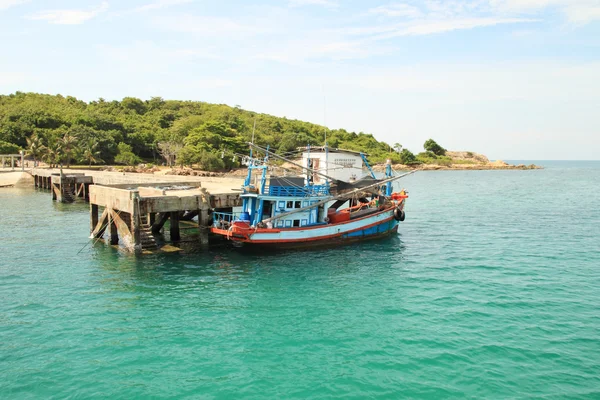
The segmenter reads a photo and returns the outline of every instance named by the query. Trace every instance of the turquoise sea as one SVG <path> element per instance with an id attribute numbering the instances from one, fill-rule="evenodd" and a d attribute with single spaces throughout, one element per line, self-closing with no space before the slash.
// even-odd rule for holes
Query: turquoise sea
<path id="1" fill-rule="evenodd" d="M 53 203 L 48 192 L 22 189 L 0 189 L 0 399 L 40 398 L 395 398 L 600 398 L 600 162 L 539 162 L 547 169 L 528 171 L 447 171 L 419 172 L 401 181 L 410 194 L 406 218 L 397 237 L 328 250 L 247 255 L 225 247 L 204 252 L 188 243 L 185 253 L 133 257 L 102 244 L 85 246 L 90 229 L 87 204 L 64 205 Z"/>

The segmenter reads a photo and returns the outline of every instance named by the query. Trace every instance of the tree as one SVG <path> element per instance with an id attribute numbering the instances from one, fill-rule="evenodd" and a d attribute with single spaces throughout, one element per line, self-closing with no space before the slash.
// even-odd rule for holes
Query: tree
<path id="1" fill-rule="evenodd" d="M 131 166 L 136 165 L 140 161 L 139 157 L 134 154 L 132 150 L 131 146 L 125 143 L 119 143 L 117 147 L 118 151 L 117 155 L 115 158 L 115 162 L 126 165 Z"/>
<path id="2" fill-rule="evenodd" d="M 160 154 L 166 159 L 168 167 L 172 167 L 172 166 L 176 158 L 184 146 L 183 143 L 172 140 L 161 142 L 159 141 L 158 146 Z"/>
<path id="3" fill-rule="evenodd" d="M 125 97 L 121 102 L 121 106 L 126 109 L 132 110 L 136 112 L 138 114 L 144 114 L 146 111 L 146 104 L 141 100 L 137 98 L 129 97 Z"/>
<path id="4" fill-rule="evenodd" d="M 395 143 L 393 147 L 396 152 L 399 153 L 402 151 L 402 147 L 404 147 L 399 143 Z"/>
<path id="5" fill-rule="evenodd" d="M 61 139 L 61 148 L 63 157 L 67 164 L 67 168 L 70 168 L 70 164 L 73 157 L 73 153 L 75 150 L 77 143 L 77 138 L 67 132 Z"/>
<path id="6" fill-rule="evenodd" d="M 19 146 L 8 142 L 2 141 L 0 139 L 0 154 L 18 154 L 20 150 Z"/>
<path id="7" fill-rule="evenodd" d="M 415 163 L 416 159 L 415 155 L 407 149 L 403 149 L 400 153 L 400 161 L 402 164 L 409 165 Z"/>
<path id="8" fill-rule="evenodd" d="M 34 166 L 37 166 L 37 161 L 42 155 L 45 148 L 41 140 L 37 134 L 35 134 L 27 139 L 27 147 L 26 154 L 32 156 L 34 160 Z"/>
<path id="9" fill-rule="evenodd" d="M 201 151 L 199 155 L 198 162 L 200 169 L 207 171 L 215 171 L 220 170 L 224 168 L 224 164 L 222 159 L 216 154 L 212 152 L 205 151 Z"/>
<path id="10" fill-rule="evenodd" d="M 103 161 L 100 157 L 100 151 L 97 150 L 98 144 L 96 141 L 90 138 L 82 147 L 82 159 L 89 162 L 89 167 L 91 167 L 92 163 L 96 164 Z"/>
<path id="11" fill-rule="evenodd" d="M 52 168 L 54 167 L 62 161 L 62 153 L 61 142 L 55 138 L 52 138 L 49 142 L 45 149 L 44 153 L 43 158 L 50 166 Z"/>
<path id="12" fill-rule="evenodd" d="M 75 159 L 82 161 L 88 139 L 93 138 L 96 142 L 100 157 L 105 163 L 113 163 L 118 151 L 117 144 L 124 143 L 131 146 L 131 153 L 142 158 L 152 158 L 159 142 L 166 161 L 172 166 L 185 143 L 218 156 L 223 149 L 229 154 L 247 153 L 246 143 L 250 141 L 256 124 L 254 141 L 281 153 L 295 152 L 297 146 L 314 145 L 323 145 L 325 133 L 331 147 L 367 152 L 372 163 L 383 162 L 386 158 L 399 159 L 397 151 L 390 155 L 390 145 L 377 141 L 371 134 L 346 131 L 342 129 L 331 130 L 319 125 L 292 119 L 274 117 L 224 105 L 192 101 L 165 100 L 158 97 L 145 101 L 131 97 L 118 101 L 108 101 L 101 99 L 87 103 L 70 96 L 36 94 L 19 92 L 7 95 L 0 95 L 0 140 L 21 148 L 29 147 L 26 140 L 36 134 L 44 145 L 64 137 L 65 133 L 76 138 L 77 144 L 68 140 L 61 145 L 65 153 L 60 155 L 69 164 Z M 232 157 L 222 159 L 226 168 L 232 165 Z"/>
<path id="13" fill-rule="evenodd" d="M 428 139 L 424 144 L 424 149 L 433 153 L 438 156 L 444 156 L 446 152 L 446 149 L 445 149 L 438 144 L 432 139 Z"/>

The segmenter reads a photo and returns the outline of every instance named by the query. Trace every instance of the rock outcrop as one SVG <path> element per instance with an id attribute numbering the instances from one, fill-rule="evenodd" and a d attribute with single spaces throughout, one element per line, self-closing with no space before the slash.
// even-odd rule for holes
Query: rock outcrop
<path id="1" fill-rule="evenodd" d="M 467 161 L 471 161 L 475 163 L 482 164 L 486 164 L 490 163 L 489 158 L 484 155 L 478 153 L 463 151 L 447 151 L 445 155 L 454 160 Z"/>

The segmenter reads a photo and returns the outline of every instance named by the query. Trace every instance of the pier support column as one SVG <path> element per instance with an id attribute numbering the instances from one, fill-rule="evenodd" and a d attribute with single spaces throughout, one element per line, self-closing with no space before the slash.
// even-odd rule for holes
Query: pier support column
<path id="1" fill-rule="evenodd" d="M 153 224 L 152 225 L 152 233 L 155 234 L 159 234 L 161 231 L 164 225 L 169 217 L 169 213 L 159 213 L 158 216 L 157 221 Z"/>
<path id="2" fill-rule="evenodd" d="M 140 217 L 139 200 L 139 191 L 132 192 L 133 200 L 133 212 L 131 215 L 130 228 L 132 235 L 134 251 L 138 252 L 142 250 L 141 235 Z"/>
<path id="3" fill-rule="evenodd" d="M 175 212 L 170 212 L 170 231 L 171 241 L 178 241 L 181 239 L 180 232 L 179 219 L 180 219 L 179 215 L 179 211 L 173 211 Z"/>
<path id="4" fill-rule="evenodd" d="M 210 222 L 210 218 L 209 209 L 199 209 L 198 219 L 199 227 L 200 243 L 203 245 L 209 245 L 209 232 L 211 223 Z"/>
<path id="5" fill-rule="evenodd" d="M 89 189 L 90 183 L 84 183 L 83 185 L 83 189 L 84 193 L 83 194 L 83 198 L 87 201 L 89 201 Z"/>
<path id="6" fill-rule="evenodd" d="M 52 192 L 52 200 L 57 201 L 61 201 L 60 192 L 60 188 L 58 184 L 56 184 L 52 178 L 48 178 L 50 179 L 50 188 Z"/>
<path id="7" fill-rule="evenodd" d="M 156 222 L 156 213 L 149 213 L 147 217 L 148 222 L 150 226 L 153 226 Z"/>
<path id="8" fill-rule="evenodd" d="M 112 245 L 118 245 L 119 242 L 117 226 L 115 221 L 113 215 L 114 210 L 109 210 L 108 218 L 109 240 L 109 244 Z"/>
<path id="9" fill-rule="evenodd" d="M 90 204 L 90 233 L 91 231 L 92 233 L 98 224 L 98 205 L 94 204 Z"/>

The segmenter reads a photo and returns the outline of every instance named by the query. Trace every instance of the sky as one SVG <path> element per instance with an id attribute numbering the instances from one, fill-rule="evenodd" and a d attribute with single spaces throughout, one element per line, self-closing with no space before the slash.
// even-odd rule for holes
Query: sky
<path id="1" fill-rule="evenodd" d="M 0 95 L 19 91 L 71 95 L 84 100 L 162 97 L 166 99 L 191 100 L 238 105 L 245 109 L 365 133 L 392 144 L 398 143 L 417 153 L 426 139 L 433 138 L 447 149 L 480 152 L 495 160 L 600 159 L 600 0 L 417 0 L 413 1 L 321 0 L 119 0 L 0 0 Z"/>

